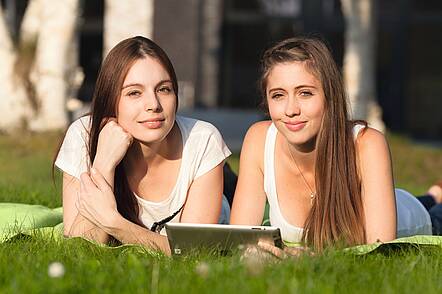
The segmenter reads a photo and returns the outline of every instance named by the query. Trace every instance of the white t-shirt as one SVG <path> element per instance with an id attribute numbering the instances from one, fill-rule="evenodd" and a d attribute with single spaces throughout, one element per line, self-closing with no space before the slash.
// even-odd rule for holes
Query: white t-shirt
<path id="1" fill-rule="evenodd" d="M 150 228 L 154 222 L 159 221 L 171 215 L 182 207 L 186 199 L 188 190 L 193 181 L 211 170 L 226 159 L 231 153 L 218 130 L 212 124 L 199 120 L 177 116 L 176 121 L 182 136 L 183 147 L 181 164 L 177 179 L 175 186 L 169 196 L 165 199 L 159 202 L 148 201 L 135 195 L 140 208 L 139 218 L 146 227 Z M 89 170 L 90 164 L 87 148 L 90 125 L 90 116 L 86 116 L 77 120 L 69 127 L 55 162 L 56 166 L 63 171 L 79 179 L 80 174 Z M 173 222 L 179 222 L 181 212 L 170 221 Z M 160 234 L 165 234 L 165 229 L 163 228 Z"/>
<path id="2" fill-rule="evenodd" d="M 294 242 L 300 242 L 303 234 L 303 228 L 295 226 L 287 222 L 282 213 L 279 204 L 276 186 L 274 164 L 274 159 L 276 138 L 278 131 L 273 122 L 268 129 L 265 142 L 264 161 L 264 188 L 270 208 L 269 213 L 270 225 L 280 228 L 283 241 Z M 399 189 L 395 189 L 397 212 L 397 238 L 401 237 L 417 235 L 432 235 L 432 230 L 431 219 L 424 206 L 412 195 L 406 191 Z M 356 124 L 353 130 L 355 139 L 364 126 Z"/>

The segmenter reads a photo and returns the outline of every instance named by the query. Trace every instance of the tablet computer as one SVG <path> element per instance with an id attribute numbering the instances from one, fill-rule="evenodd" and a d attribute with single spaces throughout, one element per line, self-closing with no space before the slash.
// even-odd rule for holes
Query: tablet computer
<path id="1" fill-rule="evenodd" d="M 218 252 L 228 252 L 232 250 L 239 249 L 243 246 L 252 245 L 256 245 L 259 241 L 263 241 L 281 248 L 283 244 L 279 228 L 266 226 L 225 225 L 218 224 L 168 223 L 165 225 L 170 248 L 173 255 L 182 255 L 202 249 L 207 250 L 214 250 Z"/>

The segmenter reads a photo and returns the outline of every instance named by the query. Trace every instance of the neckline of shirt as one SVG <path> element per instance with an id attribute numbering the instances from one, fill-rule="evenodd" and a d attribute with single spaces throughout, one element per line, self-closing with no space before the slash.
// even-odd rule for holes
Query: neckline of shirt
<path id="1" fill-rule="evenodd" d="M 187 139 L 187 134 L 184 129 L 184 126 L 182 125 L 181 118 L 180 116 L 176 116 L 175 122 L 176 121 L 181 134 L 183 151 L 182 152 L 181 164 L 180 165 L 178 174 L 175 185 L 174 186 L 172 190 L 166 198 L 158 202 L 154 201 L 147 200 L 139 196 L 135 193 L 133 192 L 138 201 L 144 204 L 148 204 L 150 206 L 162 206 L 168 203 L 173 199 L 172 195 L 175 193 L 178 188 L 178 183 L 179 183 L 182 176 L 184 160 L 187 158 L 185 151 L 186 150 L 185 146 L 185 142 Z"/>
<path id="2" fill-rule="evenodd" d="M 272 123 L 270 127 L 274 129 L 272 131 L 274 135 L 273 137 L 272 148 L 270 156 L 271 156 L 271 166 L 269 166 L 269 170 L 271 178 L 271 186 L 272 192 L 275 196 L 276 208 L 276 210 L 279 215 L 282 222 L 287 226 L 293 228 L 291 229 L 299 230 L 303 230 L 303 228 L 301 227 L 296 226 L 292 224 L 287 221 L 282 213 L 279 203 L 278 195 L 277 190 L 276 184 L 275 169 L 275 156 L 276 148 L 275 149 L 276 142 L 276 137 L 278 133 L 278 131 L 276 127 L 272 121 Z"/>

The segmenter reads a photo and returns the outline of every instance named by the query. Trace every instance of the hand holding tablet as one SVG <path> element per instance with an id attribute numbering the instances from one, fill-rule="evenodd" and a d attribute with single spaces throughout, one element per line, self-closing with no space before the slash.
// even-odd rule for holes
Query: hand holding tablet
<path id="1" fill-rule="evenodd" d="M 241 246 L 256 245 L 260 242 L 264 242 L 282 248 L 282 241 L 279 228 L 266 226 L 225 225 L 213 224 L 167 223 L 166 230 L 172 255 L 182 255 L 198 249 L 214 249 L 223 252 L 229 251 L 241 248 Z"/>

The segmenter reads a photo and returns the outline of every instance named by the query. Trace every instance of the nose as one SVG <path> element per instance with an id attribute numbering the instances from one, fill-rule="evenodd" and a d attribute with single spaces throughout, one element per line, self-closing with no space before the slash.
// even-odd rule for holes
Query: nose
<path id="1" fill-rule="evenodd" d="M 295 116 L 300 114 L 300 107 L 298 99 L 294 96 L 290 95 L 286 101 L 287 101 L 285 107 L 285 112 L 286 116 L 291 117 Z"/>
<path id="2" fill-rule="evenodd" d="M 162 111 L 162 107 L 160 102 L 155 92 L 146 92 L 146 94 L 144 98 L 144 110 L 147 112 L 160 112 Z"/>

